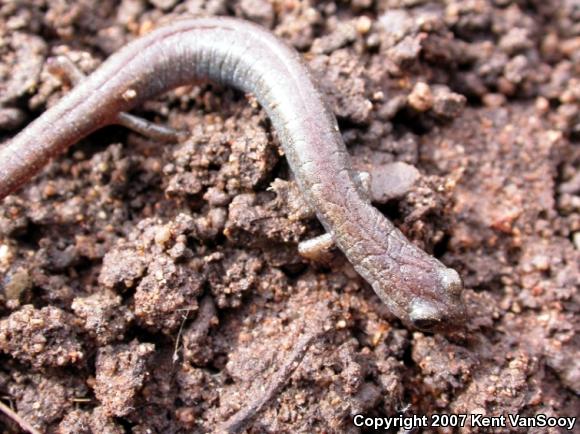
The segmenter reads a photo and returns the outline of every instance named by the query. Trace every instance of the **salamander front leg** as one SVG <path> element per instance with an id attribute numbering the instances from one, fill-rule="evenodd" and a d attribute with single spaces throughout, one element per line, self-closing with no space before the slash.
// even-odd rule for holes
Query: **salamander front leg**
<path id="1" fill-rule="evenodd" d="M 335 244 L 331 234 L 328 233 L 300 242 L 297 249 L 302 257 L 318 262 L 326 262 L 330 259 L 331 251 L 335 246 Z M 359 171 L 354 174 L 355 181 L 361 194 L 366 200 L 371 201 L 371 175 L 367 172 Z M 311 212 L 314 216 L 314 211 Z"/>
<path id="2" fill-rule="evenodd" d="M 318 262 L 325 262 L 328 258 L 331 250 L 334 246 L 334 241 L 331 234 L 327 233 L 311 239 L 300 242 L 298 248 L 300 255 L 308 259 Z"/>
<path id="3" fill-rule="evenodd" d="M 153 140 L 165 142 L 175 142 L 180 141 L 187 137 L 187 133 L 169 127 L 158 125 L 143 118 L 124 112 L 120 112 L 114 122 Z M 81 82 L 85 77 L 84 73 L 66 56 L 59 56 L 48 59 L 47 64 L 48 70 L 54 75 L 74 86 Z"/>
<path id="4" fill-rule="evenodd" d="M 61 55 L 59 56 L 49 58 L 46 63 L 48 71 L 53 75 L 73 86 L 75 86 L 81 82 L 85 78 L 85 74 L 66 56 Z"/>

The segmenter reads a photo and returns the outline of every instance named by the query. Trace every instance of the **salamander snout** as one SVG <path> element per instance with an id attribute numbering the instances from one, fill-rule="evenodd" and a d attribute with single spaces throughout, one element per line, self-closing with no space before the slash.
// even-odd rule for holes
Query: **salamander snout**
<path id="1" fill-rule="evenodd" d="M 460 297 L 463 290 L 463 283 L 460 276 L 454 269 L 448 268 L 443 268 L 438 270 L 437 274 L 439 275 L 440 279 L 441 289 L 451 296 Z"/>
<path id="2" fill-rule="evenodd" d="M 430 298 L 416 298 L 411 302 L 408 316 L 413 326 L 422 331 L 443 331 L 455 329 L 463 323 L 465 319 L 465 308 L 461 297 L 463 286 L 460 276 L 455 270 L 448 268 L 440 268 L 437 271 L 438 278 L 432 292 L 438 296 L 432 299 Z"/>

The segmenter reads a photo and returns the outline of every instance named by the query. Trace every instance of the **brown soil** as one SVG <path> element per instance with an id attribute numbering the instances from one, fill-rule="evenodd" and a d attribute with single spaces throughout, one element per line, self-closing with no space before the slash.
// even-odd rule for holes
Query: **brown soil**
<path id="1" fill-rule="evenodd" d="M 579 416 L 580 377 L 578 328 L 580 265 L 580 10 L 575 0 L 449 0 L 441 3 L 418 0 L 285 1 L 265 0 L 125 0 L 121 1 L 35 0 L 0 3 L 0 131 L 5 141 L 70 89 L 45 69 L 47 56 L 65 54 L 87 73 L 126 42 L 179 14 L 239 16 L 265 25 L 304 54 L 337 116 L 356 165 L 375 174 L 373 188 L 379 206 L 413 241 L 459 271 L 465 281 L 469 318 L 467 335 L 459 340 L 406 330 L 337 251 L 323 264 L 310 263 L 297 255 L 297 242 L 321 233 L 321 227 L 304 209 L 267 117 L 251 97 L 210 83 L 180 88 L 144 105 L 136 112 L 159 123 L 191 131 L 191 138 L 182 144 L 161 145 L 118 127 L 106 128 L 79 143 L 45 169 L 32 183 L 0 204 L 0 399 L 43 433 L 198 433 L 211 431 L 263 396 L 265 388 L 278 378 L 280 384 L 247 425 L 249 432 L 355 432 L 352 415 L 385 416 L 443 413 L 465 413 Z M 307 343 L 298 368 L 285 379 L 277 373 L 306 334 L 317 336 Z M 0 433 L 20 433 L 18 425 L 0 413 Z M 385 170 L 397 170 L 397 186 L 381 175 Z M 548 428 L 529 432 L 559 432 Z M 453 432 L 449 428 L 423 432 Z M 479 432 L 468 426 L 460 432 Z"/>

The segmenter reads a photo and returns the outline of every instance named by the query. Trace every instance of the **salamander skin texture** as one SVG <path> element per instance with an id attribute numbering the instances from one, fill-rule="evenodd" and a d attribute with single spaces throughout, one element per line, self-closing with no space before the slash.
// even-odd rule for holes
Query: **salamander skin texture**
<path id="1" fill-rule="evenodd" d="M 116 122 L 117 115 L 161 93 L 200 78 L 210 79 L 254 94 L 271 119 L 301 191 L 336 244 L 394 314 L 409 326 L 430 331 L 454 330 L 465 321 L 461 279 L 457 273 L 409 242 L 401 232 L 373 206 L 361 191 L 335 118 L 323 101 L 311 75 L 297 52 L 263 28 L 247 22 L 231 18 L 180 19 L 130 43 L 103 63 L 101 67 L 0 149 L 0 199 L 12 192 L 38 172 L 48 161 L 94 130 Z"/>

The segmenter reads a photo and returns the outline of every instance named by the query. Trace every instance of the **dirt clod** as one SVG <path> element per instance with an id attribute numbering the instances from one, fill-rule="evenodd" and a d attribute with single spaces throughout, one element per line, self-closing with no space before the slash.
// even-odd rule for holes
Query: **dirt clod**
<path id="1" fill-rule="evenodd" d="M 58 367 L 81 362 L 85 355 L 80 341 L 77 335 L 72 316 L 59 308 L 48 306 L 39 310 L 30 305 L 25 305 L 20 309 L 4 319 L 0 321 L 0 350 L 21 361 L 26 362 L 37 368 L 44 367 Z"/>
<path id="2" fill-rule="evenodd" d="M 148 360 L 155 349 L 155 345 L 140 343 L 133 341 L 128 344 L 102 347 L 99 351 L 96 360 L 95 394 L 100 403 L 105 414 L 118 417 L 128 415 L 135 408 L 137 395 L 141 389 L 148 374 Z"/>

